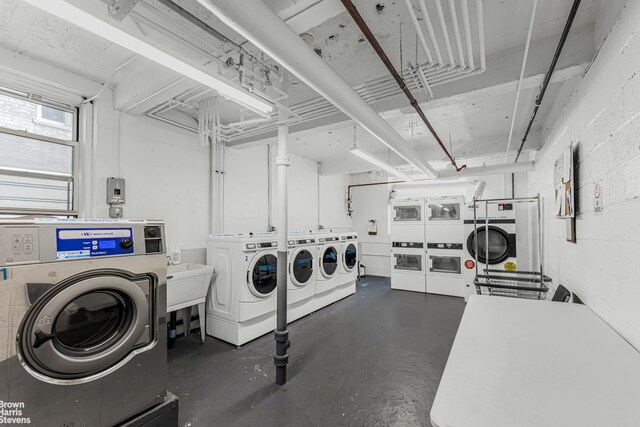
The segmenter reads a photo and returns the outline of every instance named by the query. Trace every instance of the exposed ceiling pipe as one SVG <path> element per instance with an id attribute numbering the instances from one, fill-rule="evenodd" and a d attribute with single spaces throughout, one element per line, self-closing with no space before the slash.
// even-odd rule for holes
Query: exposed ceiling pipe
<path id="1" fill-rule="evenodd" d="M 450 170 L 445 170 L 440 172 L 440 179 L 454 178 L 458 178 L 462 176 L 477 176 L 498 174 L 517 173 L 533 171 L 534 162 L 532 161 L 518 163 L 517 165 L 511 164 L 501 164 L 477 167 L 471 167 L 457 173 Z"/>
<path id="2" fill-rule="evenodd" d="M 441 52 L 436 38 L 434 29 L 424 0 L 418 0 L 422 13 L 425 24 L 431 41 L 433 45 L 437 60 L 438 64 L 438 67 L 442 67 L 444 64 Z"/>
<path id="3" fill-rule="evenodd" d="M 534 0 L 532 10 L 529 27 L 523 58 L 519 80 L 517 86 L 516 94 L 512 116 L 507 146 L 504 157 L 504 162 L 506 162 L 511 145 L 514 128 L 516 119 L 519 99 L 523 80 L 526 67 L 529 49 L 531 41 L 538 0 Z"/>
<path id="4" fill-rule="evenodd" d="M 427 118 L 416 100 L 402 78 L 398 73 L 388 57 L 351 0 L 341 0 L 343 4 L 380 58 L 399 86 L 409 100 L 411 105 L 416 111 L 422 120 L 428 128 L 435 139 L 449 159 L 456 170 L 459 171 L 465 167 L 464 165 L 459 167 L 455 160 L 446 148 L 435 130 Z"/>
<path id="5" fill-rule="evenodd" d="M 475 69 L 475 64 L 472 45 L 471 29 L 469 13 L 468 0 L 461 0 L 462 6 L 463 24 L 464 22 L 465 35 L 467 47 L 468 60 L 470 69 Z"/>
<path id="6" fill-rule="evenodd" d="M 484 27 L 483 6 L 483 0 L 476 0 L 477 14 L 476 12 L 480 44 L 480 55 L 481 65 L 480 69 L 483 71 L 486 70 L 486 62 L 485 39 Z"/>
<path id="7" fill-rule="evenodd" d="M 458 19 L 457 11 L 455 5 L 454 0 L 449 0 L 449 5 L 451 16 L 453 23 L 454 34 L 456 42 L 456 46 L 458 51 L 460 67 L 462 68 L 466 68 L 464 53 L 462 46 L 462 43 Z"/>
<path id="8" fill-rule="evenodd" d="M 515 160 L 516 163 L 519 158 L 540 106 L 561 53 L 578 10 L 581 0 L 574 0 L 573 4 L 568 17 L 558 45 L 552 60 L 550 67 L 545 76 L 541 90 L 539 94 L 536 98 L 534 110 L 518 150 Z"/>
<path id="9" fill-rule="evenodd" d="M 225 24 L 244 37 L 295 75 L 302 81 L 328 100 L 350 117 L 359 125 L 423 173 L 433 178 L 437 177 L 437 173 L 412 146 L 408 143 L 384 120 L 321 58 L 274 12 L 262 0 L 247 0 L 240 2 L 233 0 L 198 0 L 198 2 L 211 12 Z"/>
<path id="10" fill-rule="evenodd" d="M 404 0 L 405 5 L 407 9 L 413 25 L 419 42 L 427 58 L 427 66 L 432 66 L 434 62 L 432 54 L 430 49 L 426 41 L 424 34 L 421 29 L 416 15 L 410 0 Z"/>
<path id="11" fill-rule="evenodd" d="M 438 16 L 445 43 L 445 47 L 446 46 L 450 64 L 454 64 L 455 61 L 451 44 L 448 33 L 448 28 L 447 30 L 446 22 L 442 7 L 441 0 L 435 0 L 435 3 Z"/>

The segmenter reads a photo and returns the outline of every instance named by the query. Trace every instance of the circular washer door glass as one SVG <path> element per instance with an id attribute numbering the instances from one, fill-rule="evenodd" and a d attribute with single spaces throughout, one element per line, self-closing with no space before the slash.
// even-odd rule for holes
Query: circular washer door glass
<path id="1" fill-rule="evenodd" d="M 335 272 L 337 268 L 337 260 L 338 262 L 337 250 L 332 246 L 328 246 L 324 251 L 322 257 L 322 266 L 323 270 L 328 276 L 332 276 Z"/>
<path id="2" fill-rule="evenodd" d="M 356 246 L 352 243 L 351 243 L 346 247 L 345 252 L 345 265 L 348 270 L 352 270 L 355 266 L 357 262 L 357 251 Z"/>
<path id="3" fill-rule="evenodd" d="M 54 344 L 62 354 L 85 355 L 98 351 L 113 342 L 118 340 L 119 336 L 126 332 L 133 318 L 133 307 L 128 298 L 115 292 L 97 291 L 82 295 L 68 303 L 54 321 L 53 330 L 55 337 Z"/>
<path id="4" fill-rule="evenodd" d="M 266 254 L 261 256 L 255 263 L 252 274 L 252 284 L 256 292 L 261 295 L 267 296 L 273 292 L 277 285 L 277 258 L 272 254 Z"/>
<path id="5" fill-rule="evenodd" d="M 497 264 L 505 260 L 509 257 L 510 247 L 508 235 L 503 229 L 493 226 L 488 226 L 488 235 L 484 226 L 477 229 L 478 245 L 478 255 L 477 260 L 482 263 L 489 264 Z M 476 248 L 475 235 L 472 231 L 467 241 L 467 247 L 470 254 L 475 258 L 475 250 Z M 487 260 L 487 240 L 488 242 L 488 263 Z"/>
<path id="6" fill-rule="evenodd" d="M 307 284 L 313 273 L 313 256 L 309 251 L 305 249 L 298 252 L 294 258 L 292 262 L 293 263 L 292 270 L 295 281 L 301 285 Z"/>

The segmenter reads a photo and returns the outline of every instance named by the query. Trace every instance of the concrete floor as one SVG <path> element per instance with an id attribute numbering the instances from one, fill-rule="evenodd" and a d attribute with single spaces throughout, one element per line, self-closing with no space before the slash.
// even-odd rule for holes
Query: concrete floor
<path id="1" fill-rule="evenodd" d="M 279 388 L 274 383 L 275 370 L 272 357 L 275 344 L 271 333 L 239 348 L 209 337 L 204 345 L 199 343 L 199 333 L 178 339 L 169 354 L 169 389 L 180 398 L 180 422 L 182 426 L 335 426 L 339 425 L 360 426 L 384 425 L 429 426 L 429 413 L 464 307 L 464 300 L 458 298 L 390 290 L 388 278 L 368 277 L 358 283 L 356 294 L 297 321 L 290 325 L 291 342 L 288 384 Z"/>

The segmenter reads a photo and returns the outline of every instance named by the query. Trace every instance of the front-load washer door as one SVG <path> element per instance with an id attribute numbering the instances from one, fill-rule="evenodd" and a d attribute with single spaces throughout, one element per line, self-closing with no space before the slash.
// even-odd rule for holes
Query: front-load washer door
<path id="1" fill-rule="evenodd" d="M 357 248 L 354 243 L 350 243 L 345 246 L 343 257 L 343 263 L 344 269 L 348 272 L 352 272 L 355 267 L 357 263 Z"/>
<path id="2" fill-rule="evenodd" d="M 50 383 L 78 383 L 90 381 L 106 375 L 119 367 L 144 347 L 156 342 L 153 336 L 157 279 L 155 275 L 135 275 L 125 271 L 108 269 L 88 271 L 71 277 L 53 286 L 32 304 L 24 317 L 17 336 L 17 350 L 20 360 L 27 371 L 37 378 Z"/>
<path id="3" fill-rule="evenodd" d="M 254 258 L 250 266 L 248 273 L 248 286 L 253 295 L 260 298 L 264 298 L 268 297 L 273 293 L 277 286 L 277 258 L 275 254 L 271 253 L 258 253 Z"/>
<path id="4" fill-rule="evenodd" d="M 325 278 L 329 278 L 333 277 L 336 272 L 338 265 L 338 252 L 335 246 L 330 245 L 323 248 L 321 252 L 320 265 L 320 269 L 322 274 Z"/>
<path id="5" fill-rule="evenodd" d="M 477 240 L 478 255 L 476 259 L 476 232 L 471 232 L 467 240 L 467 248 L 470 255 L 478 261 L 484 264 L 498 264 L 506 260 L 507 258 L 516 256 L 516 242 L 515 235 L 507 233 L 503 228 L 489 225 L 488 227 L 482 226 L 477 228 Z M 487 260 L 487 252 L 488 254 L 488 263 Z"/>
<path id="6" fill-rule="evenodd" d="M 292 254 L 292 258 L 290 262 L 289 269 L 290 278 L 295 285 L 299 287 L 303 287 L 310 283 L 310 281 L 313 275 L 313 256 L 309 250 L 305 249 L 299 249 Z"/>

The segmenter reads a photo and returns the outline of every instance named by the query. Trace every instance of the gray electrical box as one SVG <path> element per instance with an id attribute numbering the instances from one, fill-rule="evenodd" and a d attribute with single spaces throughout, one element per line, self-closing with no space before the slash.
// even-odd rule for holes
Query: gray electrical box
<path id="1" fill-rule="evenodd" d="M 112 218 L 122 218 L 123 216 L 123 207 L 121 206 L 110 206 L 109 209 L 109 217 Z"/>
<path id="2" fill-rule="evenodd" d="M 121 178 L 108 177 L 107 180 L 107 204 L 125 204 L 125 180 Z"/>

